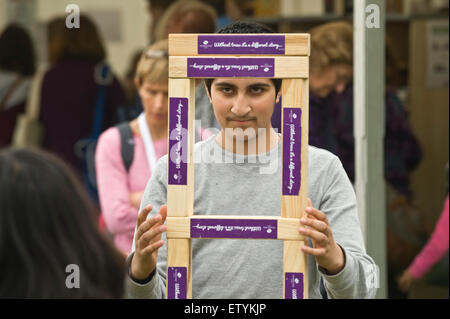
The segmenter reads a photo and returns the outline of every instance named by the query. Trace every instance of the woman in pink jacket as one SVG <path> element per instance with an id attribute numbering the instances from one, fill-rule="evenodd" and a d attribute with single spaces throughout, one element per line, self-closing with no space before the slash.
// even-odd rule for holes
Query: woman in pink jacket
<path id="1" fill-rule="evenodd" d="M 133 162 L 127 171 L 122 159 L 120 134 L 117 127 L 113 127 L 103 132 L 98 141 L 95 158 L 98 189 L 100 204 L 103 217 L 108 232 L 113 235 L 115 246 L 127 255 L 131 250 L 138 212 L 143 193 L 158 159 L 168 153 L 168 40 L 161 40 L 144 50 L 136 68 L 135 83 L 142 102 L 144 112 L 129 123 L 133 136 L 134 147 Z M 206 130 L 199 130 L 199 138 L 208 138 L 212 133 Z"/>
<path id="2" fill-rule="evenodd" d="M 135 81 L 142 103 L 144 112 L 137 118 L 129 122 L 133 135 L 134 147 L 133 162 L 127 172 L 122 159 L 120 134 L 117 127 L 113 127 L 103 132 L 99 139 L 95 156 L 98 188 L 101 208 L 107 230 L 113 235 L 115 246 L 127 255 L 131 248 L 139 208 L 142 195 L 157 160 L 167 153 L 168 143 L 168 64 L 167 41 L 160 41 L 144 51 L 137 66 Z"/>
<path id="3" fill-rule="evenodd" d="M 398 283 L 400 290 L 407 292 L 414 280 L 422 278 L 445 254 L 448 250 L 449 246 L 449 196 L 447 195 L 443 210 L 433 232 L 427 244 L 415 258 L 412 264 L 407 268 L 399 279 Z"/>

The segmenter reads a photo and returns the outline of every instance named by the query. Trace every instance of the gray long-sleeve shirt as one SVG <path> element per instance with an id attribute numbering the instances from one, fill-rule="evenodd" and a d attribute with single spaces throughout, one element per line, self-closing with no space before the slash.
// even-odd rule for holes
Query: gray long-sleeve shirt
<path id="1" fill-rule="evenodd" d="M 346 261 L 343 269 L 336 275 L 327 275 L 323 269 L 316 264 L 314 256 L 308 256 L 309 288 L 309 298 L 321 298 L 319 283 L 321 275 L 329 298 L 373 298 L 377 289 L 370 286 L 377 281 L 376 266 L 372 258 L 366 254 L 357 213 L 356 198 L 351 184 L 338 158 L 329 152 L 309 146 L 308 195 L 314 207 L 325 213 L 331 226 L 334 239 L 343 249 Z M 258 156 L 249 156 L 237 155 L 224 150 L 215 142 L 215 135 L 195 146 L 194 215 L 224 215 L 279 216 L 281 204 L 281 143 L 265 154 Z M 273 299 L 282 298 L 283 277 L 283 241 L 277 240 L 200 239 L 192 239 L 192 298 L 214 298 L 221 299 L 234 298 L 257 299 L 262 298 Z M 150 282 L 143 285 L 136 283 L 128 276 L 126 286 L 127 296 L 131 298 L 166 298 L 166 244 L 159 250 L 157 272 Z M 164 156 L 158 161 L 157 166 L 146 188 L 141 205 L 141 209 L 149 204 L 153 206 L 152 216 L 158 212 L 162 204 L 166 204 L 168 156 Z M 133 251 L 127 260 L 130 261 Z"/>

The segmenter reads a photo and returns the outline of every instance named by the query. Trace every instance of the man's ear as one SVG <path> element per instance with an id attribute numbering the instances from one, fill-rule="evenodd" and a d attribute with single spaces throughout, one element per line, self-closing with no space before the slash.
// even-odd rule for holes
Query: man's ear
<path id="1" fill-rule="evenodd" d="M 277 95 L 276 98 L 276 103 L 279 103 L 280 102 L 281 94 L 281 90 L 280 90 Z"/>

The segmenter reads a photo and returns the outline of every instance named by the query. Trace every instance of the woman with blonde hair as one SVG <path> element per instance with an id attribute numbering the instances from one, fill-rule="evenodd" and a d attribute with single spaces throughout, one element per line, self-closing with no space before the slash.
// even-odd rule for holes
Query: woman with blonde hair
<path id="1" fill-rule="evenodd" d="M 129 122 L 126 128 L 131 131 L 129 142 L 134 145 L 131 165 L 127 171 L 121 152 L 121 137 L 118 127 L 113 127 L 103 132 L 99 139 L 95 157 L 98 188 L 100 204 L 105 223 L 109 232 L 114 238 L 115 246 L 127 254 L 131 248 L 139 207 L 143 192 L 152 173 L 156 162 L 159 158 L 167 153 L 168 125 L 168 48 L 167 39 L 158 42 L 144 50 L 138 63 L 134 80 L 143 105 L 143 112 L 135 119 Z"/>

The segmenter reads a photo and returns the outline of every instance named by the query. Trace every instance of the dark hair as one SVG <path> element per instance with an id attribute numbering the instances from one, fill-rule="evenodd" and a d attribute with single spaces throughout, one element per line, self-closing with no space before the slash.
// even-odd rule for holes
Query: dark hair
<path id="1" fill-rule="evenodd" d="M 196 0 L 178 0 L 171 5 L 164 13 L 158 23 L 157 30 L 155 30 L 156 41 L 168 38 L 168 34 L 173 33 L 214 33 L 216 30 L 216 24 L 217 14 L 213 7 L 206 3 Z"/>
<path id="2" fill-rule="evenodd" d="M 226 3 L 225 5 L 226 0 L 199 0 L 202 2 L 206 3 L 214 8 L 218 16 L 223 16 L 227 14 L 226 9 Z"/>
<path id="3" fill-rule="evenodd" d="M 0 152 L 0 266 L 2 273 L 0 280 L 0 298 L 123 298 L 124 280 L 126 272 L 124 257 L 98 229 L 96 221 L 96 214 L 80 184 L 68 167 L 59 159 L 45 151 L 26 149 L 5 149 Z M 70 290 L 66 285 L 67 278 L 71 272 L 66 273 L 66 267 L 71 264 L 79 266 L 80 288 Z"/>
<path id="4" fill-rule="evenodd" d="M 94 63 L 98 63 L 106 58 L 106 52 L 102 38 L 94 21 L 86 15 L 80 14 L 80 28 L 66 28 L 64 17 L 57 17 L 51 20 L 48 24 L 49 56 L 50 63 L 53 64 L 65 58 L 72 58 L 84 60 Z"/>
<path id="5" fill-rule="evenodd" d="M 271 28 L 265 25 L 251 22 L 246 22 L 238 21 L 229 24 L 226 26 L 220 29 L 215 33 L 220 34 L 235 34 L 254 33 L 258 33 L 262 34 L 269 33 L 275 33 Z M 282 79 L 271 79 L 275 87 L 276 96 L 281 88 Z M 210 78 L 204 80 L 208 91 L 211 96 L 211 86 L 214 79 Z"/>
<path id="6" fill-rule="evenodd" d="M 5 28 L 5 29 L 0 36 L 0 69 L 8 71 L 16 72 L 24 76 L 28 76 L 34 74 L 36 68 L 35 63 L 35 55 L 31 37 L 25 29 L 17 25 L 12 24 Z"/>

